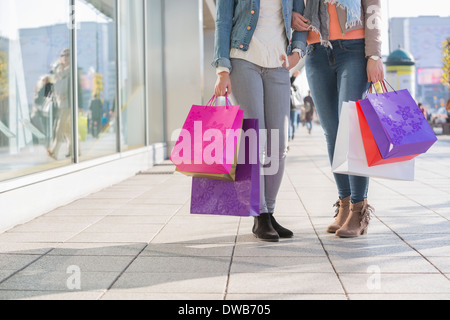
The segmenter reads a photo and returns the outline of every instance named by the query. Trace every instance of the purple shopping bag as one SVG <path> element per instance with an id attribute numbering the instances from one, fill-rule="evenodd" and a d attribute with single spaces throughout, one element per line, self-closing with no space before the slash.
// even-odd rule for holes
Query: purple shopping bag
<path id="1" fill-rule="evenodd" d="M 367 99 L 359 101 L 360 105 L 380 152 L 383 159 L 389 159 L 424 154 L 436 143 L 437 139 L 436 135 L 408 90 L 401 90 L 401 91 L 367 94 Z"/>
<path id="2" fill-rule="evenodd" d="M 216 180 L 204 178 L 193 178 L 191 201 L 191 214 L 216 215 L 247 217 L 260 216 L 260 173 L 259 150 L 259 124 L 257 119 L 246 119 L 243 123 L 238 164 L 236 170 L 236 180 L 232 182 Z"/>

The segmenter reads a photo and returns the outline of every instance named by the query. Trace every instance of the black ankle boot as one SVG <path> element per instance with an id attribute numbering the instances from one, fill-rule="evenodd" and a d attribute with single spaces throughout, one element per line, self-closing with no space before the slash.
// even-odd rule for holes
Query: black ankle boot
<path id="1" fill-rule="evenodd" d="M 275 219 L 273 215 L 273 213 L 270 214 L 271 219 L 271 223 L 273 227 L 276 231 L 279 234 L 280 238 L 292 238 L 294 237 L 294 233 L 291 231 L 281 226 Z"/>
<path id="2" fill-rule="evenodd" d="M 281 239 L 279 235 L 272 225 L 271 220 L 271 215 L 267 213 L 262 213 L 259 217 L 255 217 L 255 223 L 253 229 L 253 233 L 255 237 L 263 241 L 272 242 L 277 242 Z"/>

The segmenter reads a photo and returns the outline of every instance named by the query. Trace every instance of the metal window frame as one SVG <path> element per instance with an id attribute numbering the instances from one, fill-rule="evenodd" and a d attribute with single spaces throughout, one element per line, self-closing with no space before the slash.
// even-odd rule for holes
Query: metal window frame
<path id="1" fill-rule="evenodd" d="M 144 54 L 144 61 L 143 59 L 144 65 L 144 114 L 145 122 L 144 124 L 145 128 L 144 133 L 145 131 L 145 146 L 150 146 L 150 123 L 149 118 L 150 114 L 149 101 L 148 86 L 149 82 L 148 80 L 150 75 L 148 68 L 149 63 L 148 58 L 148 48 L 149 44 L 148 37 L 148 16 L 147 12 L 148 8 L 148 1 L 144 0 L 143 3 L 143 28 L 144 28 L 143 32 Z"/>
<path id="2" fill-rule="evenodd" d="M 78 126 L 78 117 L 79 107 L 78 94 L 79 90 L 78 85 L 78 63 L 77 54 L 78 56 L 77 47 L 77 33 L 76 0 L 70 0 L 70 15 L 69 19 L 73 19 L 68 23 L 71 27 L 70 38 L 70 44 L 69 46 L 71 54 L 71 65 L 72 71 L 70 91 L 70 100 L 72 104 L 72 162 L 77 165 L 80 161 L 79 157 L 80 153 L 79 141 L 78 137 L 79 133 Z"/>
<path id="3" fill-rule="evenodd" d="M 121 62 L 120 41 L 121 43 L 120 25 L 121 21 L 120 16 L 120 4 L 121 4 L 120 0 L 115 0 L 115 18 L 116 42 L 115 46 L 116 54 L 116 101 L 115 105 L 116 119 L 116 149 L 117 153 L 122 153 L 121 132 L 122 120 L 121 113 L 121 104 L 122 98 L 120 82 L 121 76 L 121 68 L 120 70 L 121 65 L 120 60 Z"/>
<path id="4" fill-rule="evenodd" d="M 79 105 L 78 96 L 80 89 L 78 85 L 78 68 L 77 45 L 78 37 L 76 25 L 76 0 L 69 0 L 71 11 L 72 26 L 70 34 L 71 65 L 72 71 L 72 84 L 70 90 L 70 96 L 72 103 L 72 162 L 76 164 L 80 163 L 80 143 L 78 137 L 79 133 L 78 122 Z M 121 22 L 120 12 L 122 3 L 121 0 L 115 0 L 115 40 L 116 62 L 115 60 L 116 76 L 115 82 L 116 88 L 115 98 L 116 134 L 116 153 L 123 153 L 123 148 L 121 139 L 122 121 L 121 107 L 122 99 L 121 76 L 121 34 L 120 30 Z M 144 22 L 143 26 L 144 58 L 144 68 L 145 72 L 144 77 L 144 89 L 145 139 L 145 145 L 147 148 L 150 144 L 150 133 L 148 83 L 149 76 L 148 63 L 149 65 L 148 56 L 149 49 L 148 34 L 148 16 L 147 11 L 149 7 L 147 1 L 143 1 L 143 14 Z M 163 104 L 163 111 L 166 109 Z"/>

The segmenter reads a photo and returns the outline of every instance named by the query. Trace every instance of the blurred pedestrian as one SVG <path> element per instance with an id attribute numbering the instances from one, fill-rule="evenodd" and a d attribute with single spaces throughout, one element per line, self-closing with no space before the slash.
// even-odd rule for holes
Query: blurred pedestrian
<path id="1" fill-rule="evenodd" d="M 447 116 L 448 114 L 447 119 L 447 123 L 450 123 L 450 99 L 448 99 L 446 104 Z"/>
<path id="2" fill-rule="evenodd" d="M 298 116 L 301 111 L 302 104 L 301 103 L 302 98 L 299 90 L 295 84 L 296 79 L 300 75 L 300 71 L 297 70 L 293 75 L 291 78 L 291 100 L 290 104 L 291 108 L 290 115 L 289 138 L 290 140 L 294 140 L 297 127 L 298 127 Z"/>
<path id="3" fill-rule="evenodd" d="M 443 105 L 440 107 L 435 115 L 433 115 L 433 120 L 431 121 L 435 124 L 442 124 L 447 123 L 449 119 L 450 109 L 450 99 L 449 99 L 446 104 L 446 106 L 443 106 Z"/>
<path id="4" fill-rule="evenodd" d="M 424 104 L 420 103 L 418 104 L 420 111 L 421 109 L 422 114 L 424 115 L 425 119 L 428 119 L 428 115 L 427 110 L 423 105 Z"/>
<path id="5" fill-rule="evenodd" d="M 305 124 L 309 134 L 311 135 L 313 127 L 313 123 L 315 111 L 315 106 L 314 101 L 311 95 L 311 91 L 309 91 L 308 96 L 306 96 L 304 100 L 305 118 Z"/>
<path id="6" fill-rule="evenodd" d="M 96 93 L 93 98 L 90 105 L 91 117 L 91 131 L 94 138 L 99 138 L 103 125 L 102 126 L 103 106 L 103 102 L 98 93 Z"/>
<path id="7" fill-rule="evenodd" d="M 68 152 L 66 156 L 69 157 L 72 152 L 72 133 L 71 129 L 72 127 L 72 115 L 70 98 L 71 74 L 70 61 L 71 54 L 69 48 L 61 52 L 59 61 L 54 69 L 54 76 L 55 80 L 54 87 L 54 93 L 57 106 L 56 127 L 54 140 L 48 150 L 49 155 L 54 159 L 58 159 L 59 153 L 63 143 L 67 143 L 68 147 Z"/>

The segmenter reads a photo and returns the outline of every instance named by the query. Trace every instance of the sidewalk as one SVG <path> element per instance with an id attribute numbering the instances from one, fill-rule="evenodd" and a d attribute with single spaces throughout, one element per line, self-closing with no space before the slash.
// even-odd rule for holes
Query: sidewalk
<path id="1" fill-rule="evenodd" d="M 256 241 L 251 234 L 252 218 L 193 216 L 189 214 L 190 186 L 191 179 L 179 174 L 167 174 L 174 168 L 161 166 L 47 214 L 33 221 L 0 235 L 0 299 L 180 299 L 184 300 L 285 299 L 450 299 L 450 137 L 442 137 L 430 152 L 417 160 L 417 180 L 413 182 L 400 182 L 385 180 L 371 180 L 370 202 L 377 210 L 367 236 L 355 239 L 340 239 L 324 231 L 333 220 L 333 206 L 337 197 L 326 153 L 323 132 L 316 128 L 312 136 L 308 136 L 304 128 L 300 128 L 298 136 L 291 146 L 286 175 L 279 198 L 277 217 L 280 222 L 295 231 L 296 237 L 276 244 Z"/>

